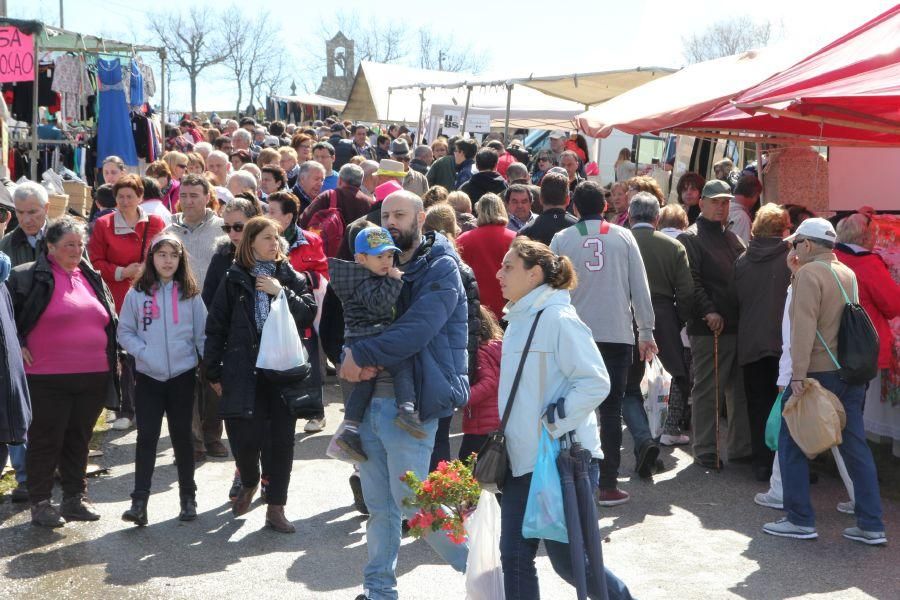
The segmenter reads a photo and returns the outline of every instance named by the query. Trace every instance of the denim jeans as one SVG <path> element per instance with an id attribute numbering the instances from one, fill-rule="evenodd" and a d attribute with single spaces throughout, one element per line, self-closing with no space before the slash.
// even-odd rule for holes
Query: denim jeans
<path id="1" fill-rule="evenodd" d="M 601 445 L 604 457 L 600 466 L 600 488 L 610 490 L 617 488 L 618 471 L 621 459 L 622 429 L 622 403 L 625 391 L 629 369 L 633 359 L 633 345 L 629 344 L 596 342 L 610 377 L 610 392 L 598 409 Z"/>
<path id="2" fill-rule="evenodd" d="M 539 584 L 534 560 L 541 540 L 522 537 L 522 527 L 531 480 L 531 473 L 515 478 L 509 472 L 504 484 L 501 502 L 501 531 L 500 548 L 504 579 L 505 597 L 509 600 L 538 600 L 540 596 Z M 553 569 L 562 578 L 571 584 L 573 579 L 569 545 L 549 540 L 544 540 L 545 547 Z M 625 584 L 606 568 L 607 593 L 609 600 L 628 600 L 632 598 Z M 591 586 L 589 577 L 588 597 L 593 599 L 602 597 L 601 591 Z"/>
<path id="3" fill-rule="evenodd" d="M 6 465 L 7 456 L 15 473 L 15 479 L 18 485 L 27 485 L 27 476 L 25 460 L 27 448 L 27 442 L 20 445 L 14 445 L 0 444 L 0 471 Z"/>
<path id="4" fill-rule="evenodd" d="M 624 421 L 633 439 L 634 448 L 633 449 L 635 457 L 638 457 L 640 448 L 648 441 L 652 441 L 648 418 L 643 404 L 644 400 L 640 390 L 635 391 L 630 389 L 624 395 L 622 406 L 622 413 Z"/>
<path id="5" fill-rule="evenodd" d="M 865 396 L 865 385 L 850 385 L 840 380 L 836 372 L 809 373 L 808 375 L 839 398 L 846 413 L 846 426 L 842 433 L 842 442 L 838 447 L 854 487 L 857 526 L 866 531 L 884 531 L 881 503 L 875 465 L 870 449 L 867 445 L 863 423 L 863 403 Z M 796 525 L 810 527 L 815 526 L 815 514 L 810 500 L 808 460 L 792 439 L 786 423 L 782 420 L 778 451 L 783 488 L 784 506 L 789 521 Z M 791 395 L 791 389 L 787 387 L 783 400 L 786 404 Z"/>
<path id="6" fill-rule="evenodd" d="M 422 424 L 427 434 L 426 439 L 417 439 L 394 424 L 398 411 L 395 398 L 373 397 L 359 429 L 363 449 L 369 459 L 359 465 L 359 472 L 364 498 L 369 511 L 366 536 L 369 560 L 364 569 L 364 586 L 368 597 L 374 600 L 393 600 L 398 598 L 395 571 L 401 539 L 401 521 L 414 515 L 416 511 L 403 505 L 403 499 L 412 495 L 410 489 L 399 479 L 406 471 L 412 471 L 421 479 L 427 475 L 438 422 L 434 419 Z M 434 550 L 457 571 L 464 572 L 468 553 L 468 546 L 454 544 L 442 531 L 424 537 Z"/>

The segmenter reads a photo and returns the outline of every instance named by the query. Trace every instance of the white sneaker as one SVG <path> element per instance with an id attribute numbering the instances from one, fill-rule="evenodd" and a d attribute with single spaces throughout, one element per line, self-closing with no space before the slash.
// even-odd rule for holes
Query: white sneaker
<path id="1" fill-rule="evenodd" d="M 781 537 L 787 537 L 797 539 L 816 539 L 818 535 L 815 527 L 809 527 L 796 525 L 792 523 L 785 517 L 774 522 L 766 523 L 763 527 L 763 531 L 768 534 Z M 846 529 L 844 536 L 849 537 Z M 853 540 L 859 538 L 849 538 Z"/>
<path id="2" fill-rule="evenodd" d="M 837 511 L 844 514 L 855 514 L 855 505 L 854 501 L 847 501 L 843 502 L 839 502 L 836 507 Z"/>
<path id="3" fill-rule="evenodd" d="M 662 434 L 659 441 L 660 445 L 669 446 L 686 445 L 690 443 L 690 437 L 685 434 L 676 435 Z"/>
<path id="4" fill-rule="evenodd" d="M 126 417 L 121 417 L 112 422 L 111 428 L 114 430 L 122 431 L 130 429 L 132 426 L 132 420 Z"/>
<path id="5" fill-rule="evenodd" d="M 304 427 L 304 432 L 309 433 L 314 433 L 321 432 L 324 428 L 326 424 L 326 418 L 320 419 L 312 419 L 308 420 Z"/>
<path id="6" fill-rule="evenodd" d="M 781 510 L 783 510 L 783 500 L 776 497 L 770 491 L 765 493 L 757 493 L 754 498 L 754 502 L 759 505 L 770 508 Z"/>

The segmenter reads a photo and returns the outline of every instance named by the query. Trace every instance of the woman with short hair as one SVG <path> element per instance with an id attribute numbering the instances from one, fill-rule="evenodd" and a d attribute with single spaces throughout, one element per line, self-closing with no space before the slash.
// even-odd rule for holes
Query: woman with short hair
<path id="1" fill-rule="evenodd" d="M 596 410 L 610 390 L 609 377 L 590 330 L 579 318 L 571 301 L 569 291 L 577 286 L 577 278 L 573 265 L 567 257 L 558 256 L 542 243 L 519 237 L 510 246 L 496 275 L 505 299 L 509 301 L 505 318 L 508 324 L 503 340 L 498 391 L 498 412 L 503 414 L 509 401 L 514 403 L 505 429 L 509 466 L 502 489 L 500 550 L 506 598 L 532 600 L 541 597 L 534 562 L 540 540 L 523 537 L 522 527 L 546 410 L 550 404 L 565 398 L 565 416 L 557 415 L 551 437 L 558 438 L 571 432 L 595 460 L 602 458 L 596 415 Z M 555 572 L 570 584 L 573 580 L 570 552 L 567 544 L 545 539 L 544 544 Z M 606 569 L 608 598 L 627 599 L 631 597 L 625 585 Z M 526 345 L 527 352 L 515 398 L 510 396 Z M 589 577 L 589 598 L 605 597 L 604 590 L 596 589 L 593 578 Z M 599 476 L 596 461 L 592 461 L 592 484 L 596 486 Z M 527 341 L 533 328 L 534 334 L 529 347 Z"/>
<path id="2" fill-rule="evenodd" d="M 33 524 L 53 528 L 62 526 L 68 521 L 94 521 L 101 518 L 87 499 L 85 478 L 89 446 L 94 426 L 106 402 L 114 398 L 116 363 L 116 315 L 111 294 L 103 279 L 83 257 L 85 225 L 71 217 L 64 216 L 50 224 L 46 231 L 47 253 L 40 253 L 34 262 L 15 268 L 8 283 L 13 303 L 31 399 L 32 421 L 28 431 L 27 466 L 29 496 Z M 64 497 L 59 509 L 51 504 L 54 476 L 58 469 Z"/>
<path id="3" fill-rule="evenodd" d="M 460 235 L 457 241 L 460 256 L 473 270 L 478 284 L 481 302 L 495 314 L 501 314 L 505 303 L 496 277 L 496 273 L 511 243 L 516 238 L 516 233 L 507 228 L 508 219 L 505 206 L 501 198 L 494 193 L 486 193 L 476 204 L 478 227 Z"/>
<path id="4" fill-rule="evenodd" d="M 311 326 L 316 314 L 316 306 L 307 278 L 295 272 L 282 249 L 278 222 L 261 216 L 250 219 L 244 227 L 234 261 L 216 292 L 207 318 L 204 363 L 207 378 L 220 397 L 220 414 L 224 419 L 243 485 L 232 507 L 233 514 L 238 517 L 248 512 L 260 481 L 260 454 L 264 442 L 271 443 L 266 503 L 268 503 L 265 525 L 285 534 L 296 530 L 284 514 L 293 459 L 295 420 L 281 396 L 279 385 L 257 371 L 256 364 L 262 331 L 273 299 L 284 292 L 298 333 Z"/>
<path id="5" fill-rule="evenodd" d="M 786 260 L 790 247 L 782 240 L 789 235 L 790 223 L 787 211 L 775 205 L 767 203 L 758 211 L 751 228 L 752 237 L 746 251 L 736 260 L 733 275 L 738 304 L 738 363 L 742 369 L 749 421 L 753 471 L 757 481 L 767 481 L 771 475 L 774 453 L 765 445 L 765 431 L 767 419 L 778 394 L 778 367 L 782 349 L 781 322 L 791 275 Z"/>
<path id="6" fill-rule="evenodd" d="M 152 239 L 165 228 L 165 221 L 157 215 L 147 214 L 141 206 L 144 192 L 143 183 L 137 175 L 127 174 L 118 180 L 113 187 L 117 209 L 95 221 L 88 247 L 88 254 L 92 264 L 100 273 L 111 292 L 115 303 L 116 312 L 120 311 L 125 296 L 135 278 L 139 276 L 147 250 Z M 126 354 L 122 362 L 122 405 L 112 426 L 115 430 L 125 430 L 131 427 L 134 416 L 134 360 Z"/>

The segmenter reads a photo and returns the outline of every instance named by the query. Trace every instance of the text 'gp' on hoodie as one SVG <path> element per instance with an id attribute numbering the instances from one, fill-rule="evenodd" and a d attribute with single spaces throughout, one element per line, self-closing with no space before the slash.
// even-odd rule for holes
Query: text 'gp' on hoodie
<path id="1" fill-rule="evenodd" d="M 200 294 L 185 300 L 181 298 L 181 291 L 175 281 L 157 285 L 152 293 L 148 294 L 132 288 L 126 294 L 120 314 L 117 336 L 120 346 L 135 358 L 137 371 L 158 381 L 167 381 L 197 367 L 204 348 L 207 311 Z"/>

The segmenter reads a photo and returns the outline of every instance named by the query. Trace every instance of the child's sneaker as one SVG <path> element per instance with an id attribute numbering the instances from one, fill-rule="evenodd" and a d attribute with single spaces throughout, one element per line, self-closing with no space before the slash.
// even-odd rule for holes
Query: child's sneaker
<path id="1" fill-rule="evenodd" d="M 418 413 L 415 411 L 410 411 L 400 410 L 394 421 L 396 425 L 417 439 L 424 439 L 427 435 L 418 417 Z"/>
<path id="2" fill-rule="evenodd" d="M 335 439 L 337 445 L 347 454 L 348 458 L 358 462 L 363 462 L 367 461 L 367 456 L 363 450 L 360 437 L 357 431 L 346 429 Z"/>

